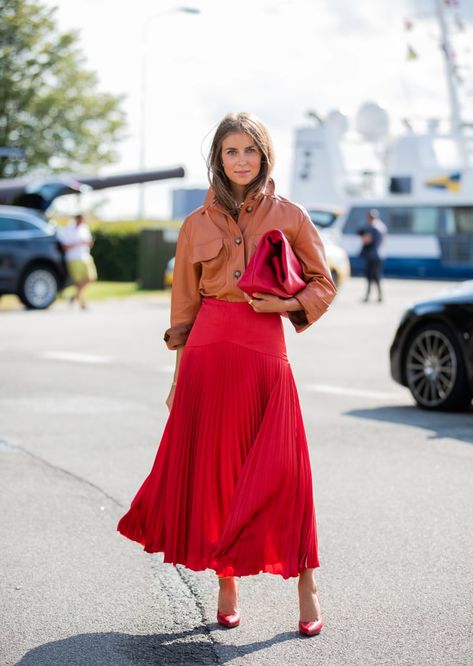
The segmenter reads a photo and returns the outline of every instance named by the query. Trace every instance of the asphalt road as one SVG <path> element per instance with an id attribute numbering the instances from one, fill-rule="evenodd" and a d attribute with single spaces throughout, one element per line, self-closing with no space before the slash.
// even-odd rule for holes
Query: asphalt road
<path id="1" fill-rule="evenodd" d="M 0 664 L 30 666 L 129 666 L 154 664 L 311 665 L 434 665 L 465 666 L 473 663 L 473 530 L 473 414 L 432 414 L 416 409 L 407 391 L 390 381 L 387 351 L 400 315 L 410 301 L 434 294 L 446 284 L 386 280 L 387 303 L 361 305 L 362 282 L 353 279 L 342 291 L 330 311 L 320 322 L 299 337 L 287 326 L 288 351 L 299 388 L 312 457 L 322 565 L 317 575 L 326 626 L 319 638 L 305 639 L 297 636 L 296 582 L 267 574 L 241 580 L 242 625 L 228 632 L 215 624 L 216 582 L 212 572 L 195 573 L 165 565 L 116 533 L 115 526 L 151 466 L 167 415 L 164 403 L 175 357 L 160 341 L 169 317 L 166 298 L 139 298 L 96 303 L 85 313 L 58 304 L 46 312 L 0 311 Z"/>

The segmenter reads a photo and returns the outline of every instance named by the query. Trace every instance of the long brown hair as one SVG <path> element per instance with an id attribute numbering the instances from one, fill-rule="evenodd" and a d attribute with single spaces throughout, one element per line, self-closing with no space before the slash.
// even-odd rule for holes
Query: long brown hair
<path id="1" fill-rule="evenodd" d="M 267 129 L 259 119 L 248 113 L 242 112 L 235 114 L 229 114 L 225 116 L 216 129 L 207 161 L 208 176 L 210 184 L 215 194 L 217 201 L 235 217 L 238 213 L 238 208 L 231 188 L 231 184 L 223 169 L 222 160 L 222 143 L 226 136 L 233 133 L 245 133 L 252 138 L 261 154 L 261 167 L 258 175 L 246 188 L 244 194 L 245 199 L 251 192 L 256 196 L 262 193 L 269 179 L 274 163 L 274 152 L 271 138 Z"/>

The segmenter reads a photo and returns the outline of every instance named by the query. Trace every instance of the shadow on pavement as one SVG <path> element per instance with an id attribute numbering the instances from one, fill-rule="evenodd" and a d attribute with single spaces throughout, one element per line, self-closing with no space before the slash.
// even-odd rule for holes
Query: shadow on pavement
<path id="1" fill-rule="evenodd" d="M 374 420 L 408 425 L 431 431 L 430 439 L 438 439 L 449 438 L 473 445 L 473 408 L 466 412 L 454 413 L 426 411 L 414 406 L 400 406 L 398 407 L 383 407 L 368 409 L 357 409 L 343 413 L 345 415 Z"/>
<path id="2" fill-rule="evenodd" d="M 277 643 L 299 638 L 295 632 L 283 632 L 270 639 L 243 645 L 231 645 L 220 641 L 216 642 L 212 635 L 215 630 L 224 633 L 229 630 L 221 629 L 216 623 L 207 627 L 198 627 L 187 631 L 147 635 L 135 635 L 120 633 L 95 633 L 81 634 L 65 639 L 51 642 L 32 649 L 17 662 L 16 666 L 109 666 L 119 666 L 127 664 L 146 665 L 153 664 L 171 666 L 178 663 L 182 666 L 225 664 L 235 659 L 272 646 Z"/>

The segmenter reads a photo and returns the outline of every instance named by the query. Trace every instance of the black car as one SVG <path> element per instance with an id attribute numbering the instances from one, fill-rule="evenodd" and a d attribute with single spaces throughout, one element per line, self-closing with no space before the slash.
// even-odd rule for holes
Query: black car
<path id="1" fill-rule="evenodd" d="M 44 309 L 53 303 L 59 291 L 63 289 L 68 280 L 63 251 L 59 243 L 55 226 L 49 222 L 40 211 L 16 206 L 0 206 L 0 294 L 16 294 L 27 308 Z"/>
<path id="2" fill-rule="evenodd" d="M 408 387 L 419 406 L 431 410 L 460 410 L 470 407 L 473 396 L 473 280 L 461 284 L 449 293 L 430 300 L 417 303 L 408 309 L 401 321 L 390 349 L 391 373 L 394 380 L 403 385 Z"/>

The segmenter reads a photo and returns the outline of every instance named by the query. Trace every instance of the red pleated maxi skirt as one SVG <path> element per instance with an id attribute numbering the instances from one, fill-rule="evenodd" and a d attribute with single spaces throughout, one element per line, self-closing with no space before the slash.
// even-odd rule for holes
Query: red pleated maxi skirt
<path id="1" fill-rule="evenodd" d="M 241 576 L 267 572 L 287 577 L 296 577 L 303 568 L 319 566 L 310 462 L 297 391 L 287 357 L 281 315 L 256 313 L 247 302 L 228 302 L 205 297 L 182 355 L 174 401 L 152 469 L 117 528 L 125 536 L 142 544 L 146 552 L 164 552 L 164 562 L 179 563 L 193 570 L 214 569 L 219 576 Z"/>

